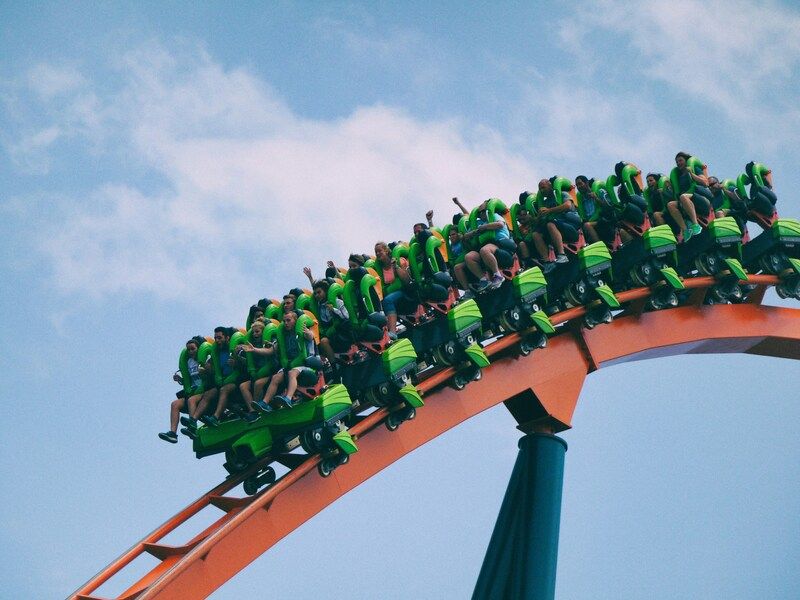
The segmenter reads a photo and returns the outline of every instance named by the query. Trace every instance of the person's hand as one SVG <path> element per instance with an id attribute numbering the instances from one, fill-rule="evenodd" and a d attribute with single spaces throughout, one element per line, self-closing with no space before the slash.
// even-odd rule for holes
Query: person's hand
<path id="1" fill-rule="evenodd" d="M 330 310 L 334 310 L 334 305 L 330 302 L 329 301 L 325 303 L 325 306 Z"/>
<path id="2" fill-rule="evenodd" d="M 332 260 L 328 260 L 326 264 L 327 267 L 330 268 L 335 268 L 334 262 Z"/>
<path id="3" fill-rule="evenodd" d="M 182 383 L 182 378 L 180 374 L 178 373 L 174 373 L 173 376 L 173 381 L 177 382 L 178 383 Z"/>
<path id="4" fill-rule="evenodd" d="M 432 210 L 428 210 L 425 215 L 428 222 L 431 222 L 434 214 L 434 211 Z"/>
<path id="5" fill-rule="evenodd" d="M 551 209 L 547 207 L 544 207 L 539 210 L 539 215 L 544 216 L 550 213 Z"/>
<path id="6" fill-rule="evenodd" d="M 459 204 L 459 201 L 457 197 L 453 197 L 452 200 L 453 203 L 457 205 Z"/>
<path id="7" fill-rule="evenodd" d="M 309 278 L 313 277 L 312 276 L 312 275 L 310 267 L 306 266 L 307 267 L 303 267 L 303 273 Z"/>
<path id="8" fill-rule="evenodd" d="M 236 362 L 234 358 L 232 357 L 233 356 L 229 357 L 227 361 L 228 365 L 232 367 L 235 366 Z"/>
<path id="9" fill-rule="evenodd" d="M 253 352 L 255 348 L 254 347 L 251 343 L 246 343 L 238 346 L 237 349 L 246 352 Z"/>

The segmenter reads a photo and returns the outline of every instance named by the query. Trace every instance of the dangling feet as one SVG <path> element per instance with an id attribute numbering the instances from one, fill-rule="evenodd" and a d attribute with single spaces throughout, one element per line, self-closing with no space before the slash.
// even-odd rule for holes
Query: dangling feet
<path id="1" fill-rule="evenodd" d="M 173 444 L 176 444 L 178 441 L 177 433 L 172 431 L 163 432 L 158 434 L 158 437 L 163 440 Z"/>

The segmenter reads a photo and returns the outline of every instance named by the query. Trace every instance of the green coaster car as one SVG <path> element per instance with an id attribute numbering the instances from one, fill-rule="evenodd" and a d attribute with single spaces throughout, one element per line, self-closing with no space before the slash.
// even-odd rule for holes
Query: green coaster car
<path id="1" fill-rule="evenodd" d="M 340 464 L 346 463 L 350 455 L 357 451 L 357 447 L 344 422 L 352 409 L 352 403 L 346 387 L 340 384 L 334 384 L 325 389 L 319 396 L 288 409 L 282 409 L 262 414 L 253 424 L 239 419 L 226 421 L 215 427 L 198 427 L 193 449 L 198 458 L 225 452 L 226 459 L 225 468 L 232 473 L 242 471 L 254 462 L 269 454 L 282 451 L 292 439 L 299 436 L 301 447 L 310 454 L 322 453 L 324 458 L 319 467 L 321 475 L 326 476 Z M 266 471 L 256 475 L 247 487 L 252 488 L 259 476 L 261 484 L 270 477 L 264 477 Z"/>

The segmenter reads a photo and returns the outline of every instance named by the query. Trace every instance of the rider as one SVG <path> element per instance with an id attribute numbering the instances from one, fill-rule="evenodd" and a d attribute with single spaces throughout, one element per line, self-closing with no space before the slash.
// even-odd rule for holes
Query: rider
<path id="1" fill-rule="evenodd" d="M 297 322 L 297 316 L 295 312 L 291 311 L 283 314 L 283 326 L 278 335 L 282 335 L 286 350 L 286 357 L 287 365 L 274 374 L 263 399 L 255 404 L 265 411 L 271 411 L 270 405 L 280 386 L 286 381 L 286 393 L 279 398 L 284 404 L 291 406 L 293 396 L 297 388 L 297 379 L 303 367 L 288 368 L 288 364 L 300 355 L 300 341 L 295 331 L 295 326 Z M 315 355 L 314 333 L 304 324 L 302 331 L 302 336 L 308 355 Z"/>
<path id="2" fill-rule="evenodd" d="M 319 345 L 320 353 L 332 364 L 334 360 L 336 351 L 344 351 L 351 345 L 341 330 L 349 326 L 349 314 L 341 297 L 335 298 L 335 304 L 329 301 L 328 296 L 330 285 L 327 280 L 321 280 L 313 283 L 313 294 L 318 306 L 318 314 L 320 329 L 322 334 Z"/>
<path id="3" fill-rule="evenodd" d="M 198 336 L 187 341 L 185 345 L 185 364 L 180 364 L 182 373 L 176 373 L 174 377 L 175 381 L 183 385 L 183 389 L 176 393 L 176 399 L 171 403 L 170 412 L 170 430 L 158 434 L 159 438 L 171 443 L 178 443 L 177 430 L 180 412 L 191 413 L 203 395 L 204 387 L 197 355 L 200 344 L 205 340 Z M 180 363 L 184 363 L 183 356 Z"/>
<path id="4" fill-rule="evenodd" d="M 670 213 L 683 231 L 683 238 L 686 242 L 693 236 L 702 232 L 702 228 L 698 222 L 697 214 L 706 215 L 710 209 L 710 193 L 708 189 L 708 179 L 703 173 L 703 166 L 697 165 L 693 168 L 687 164 L 691 156 L 685 152 L 678 152 L 675 157 L 677 176 L 677 188 L 672 191 L 679 199 L 670 201 L 667 206 Z M 691 223 L 687 224 L 682 213 L 681 208 Z"/>
<path id="5" fill-rule="evenodd" d="M 205 391 L 193 414 L 189 415 L 195 420 L 199 419 L 211 427 L 217 426 L 230 396 L 236 389 L 236 375 L 234 367 L 236 361 L 231 357 L 229 346 L 233 328 L 219 326 L 214 329 L 214 348 L 216 369 L 210 365 L 200 365 L 200 372 L 205 374 L 213 368 L 216 386 Z M 205 414 L 211 404 L 216 398 L 217 404 L 214 413 L 210 415 Z"/>
<path id="6" fill-rule="evenodd" d="M 249 377 L 239 385 L 240 392 L 245 403 L 247 411 L 244 415 L 245 421 L 252 422 L 258 418 L 253 406 L 254 399 L 260 399 L 263 395 L 269 376 L 264 376 L 264 371 L 269 372 L 266 368 L 272 359 L 273 350 L 270 345 L 264 345 L 263 334 L 265 327 L 265 322 L 263 317 L 254 321 L 249 332 L 247 342 L 237 347 L 237 351 L 241 351 L 248 354 L 252 354 L 252 358 L 248 360 Z"/>
<path id="7" fill-rule="evenodd" d="M 579 215 L 583 221 L 583 231 L 589 242 L 593 243 L 601 240 L 608 244 L 613 242 L 616 230 L 614 212 L 606 190 L 601 187 L 596 194 L 591 187 L 592 181 L 584 175 L 579 175 L 575 180 L 579 202 L 578 207 Z"/>
<path id="8" fill-rule="evenodd" d="M 468 240 L 485 232 L 494 232 L 493 240 L 483 245 L 478 251 L 472 250 L 465 255 L 466 268 L 478 279 L 478 283 L 473 286 L 477 292 L 499 288 L 505 280 L 495 255 L 500 248 L 513 252 L 516 246 L 511 238 L 506 222 L 502 215 L 495 212 L 490 222 L 488 214 L 488 200 L 482 203 L 478 208 L 476 228 L 469 231 L 464 235 L 464 239 Z M 491 280 L 488 279 L 488 274 L 492 275 Z"/>
<path id="9" fill-rule="evenodd" d="M 538 227 L 532 236 L 536 248 L 542 262 L 549 263 L 548 239 L 553 246 L 556 253 L 555 262 L 559 264 L 569 262 L 564 252 L 563 238 L 565 234 L 574 237 L 581 226 L 580 218 L 568 192 L 562 190 L 560 198 L 556 198 L 555 192 L 551 180 L 543 179 L 538 184 L 540 195 L 537 208 Z"/>
<path id="10" fill-rule="evenodd" d="M 398 259 L 393 258 L 388 245 L 384 242 L 377 242 L 374 247 L 376 258 L 376 264 L 385 294 L 382 301 L 383 309 L 387 319 L 387 326 L 390 336 L 396 336 L 396 332 L 398 316 L 397 307 L 398 302 L 415 303 L 415 301 L 407 295 L 404 289 L 411 285 L 412 281 L 408 260 L 402 256 Z M 393 291 L 388 292 L 389 288 Z"/>

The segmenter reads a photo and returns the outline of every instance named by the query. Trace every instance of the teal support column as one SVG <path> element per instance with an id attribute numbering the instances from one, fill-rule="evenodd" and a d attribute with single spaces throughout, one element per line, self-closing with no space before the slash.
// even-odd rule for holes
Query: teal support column
<path id="1" fill-rule="evenodd" d="M 554 600 L 564 465 L 567 443 L 555 435 L 532 432 L 519 440 L 519 451 L 473 594 L 473 600 L 507 599 Z"/>

